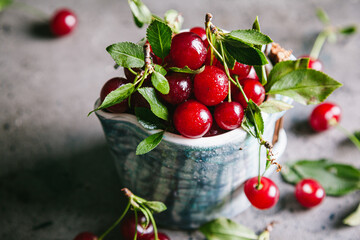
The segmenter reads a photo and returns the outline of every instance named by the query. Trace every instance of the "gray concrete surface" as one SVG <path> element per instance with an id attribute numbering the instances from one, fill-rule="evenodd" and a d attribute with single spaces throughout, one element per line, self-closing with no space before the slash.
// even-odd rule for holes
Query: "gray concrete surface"
<path id="1" fill-rule="evenodd" d="M 122 208 L 118 179 L 106 145 L 100 124 L 94 115 L 86 117 L 98 95 L 102 84 L 108 79 L 120 73 L 112 69 L 113 62 L 104 49 L 111 43 L 121 41 L 136 41 L 144 35 L 145 30 L 135 28 L 126 1 L 110 0 L 47 1 L 43 0 L 29 0 L 25 2 L 51 14 L 56 8 L 67 6 L 77 13 L 80 25 L 71 36 L 55 39 L 34 30 L 38 23 L 38 18 L 18 9 L 8 9 L 0 15 L 0 238 L 6 240 L 37 239 L 61 240 L 72 239 L 79 232 L 87 230 L 100 234 L 117 218 Z M 360 23 L 360 0 L 309 0 L 297 1 L 275 0 L 226 0 L 222 1 L 208 0 L 156 1 L 144 0 L 155 13 L 160 15 L 172 8 L 182 12 L 185 19 L 184 27 L 201 26 L 206 12 L 213 12 L 215 24 L 229 30 L 249 27 L 258 14 L 263 31 L 285 47 L 293 49 L 296 56 L 309 53 L 312 44 L 322 25 L 315 18 L 315 8 L 319 6 L 325 9 L 337 25 Z M 278 222 L 272 234 L 273 239 L 281 240 L 290 239 L 342 239 L 351 240 L 360 239 L 360 227 L 346 227 L 341 224 L 342 218 L 352 211 L 360 200 L 360 191 L 340 198 L 328 197 L 321 206 L 307 211 L 298 206 L 293 196 L 293 187 L 282 182 L 279 173 L 272 176 L 281 190 L 280 202 L 272 210 L 262 211 L 250 208 L 234 220 L 258 231 L 262 230 L 266 224 L 274 220 Z M 306 158 L 316 159 L 324 157 L 360 167 L 360 152 L 346 140 L 343 134 L 335 130 L 319 134 L 312 134 L 306 123 L 312 107 L 297 106 L 287 113 L 285 122 L 289 143 L 282 162 Z M 343 110 L 342 125 L 352 131 L 360 128 L 360 113 L 359 109 L 360 93 L 360 67 L 360 34 L 333 45 L 327 44 L 320 55 L 327 73 L 345 85 L 328 99 L 339 104 Z M 200 233 L 165 230 L 173 240 L 204 239 Z M 119 233 L 115 230 L 107 239 L 120 239 Z"/>

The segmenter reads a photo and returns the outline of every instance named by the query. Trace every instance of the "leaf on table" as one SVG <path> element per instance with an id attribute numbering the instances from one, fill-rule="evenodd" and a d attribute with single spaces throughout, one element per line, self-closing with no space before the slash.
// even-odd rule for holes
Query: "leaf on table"
<path id="1" fill-rule="evenodd" d="M 164 131 L 162 131 L 151 135 L 139 143 L 136 150 L 136 155 L 141 155 L 149 152 L 155 148 L 161 141 L 163 137 L 164 133 Z"/>
<path id="2" fill-rule="evenodd" d="M 150 11 L 144 3 L 140 0 L 128 0 L 128 3 L 131 10 L 132 14 L 134 18 L 135 24 L 140 28 L 145 24 L 150 24 L 152 19 L 152 15 Z"/>
<path id="3" fill-rule="evenodd" d="M 135 109 L 135 114 L 139 123 L 146 129 L 150 130 L 161 129 L 165 129 L 165 126 L 158 117 L 153 114 L 151 110 L 147 108 L 137 107 Z"/>
<path id="4" fill-rule="evenodd" d="M 158 100 L 155 89 L 151 87 L 146 87 L 142 88 L 139 88 L 138 90 L 141 95 L 145 98 L 150 105 L 151 111 L 158 117 L 162 119 L 167 121 L 168 119 L 168 110 L 165 105 Z"/>
<path id="5" fill-rule="evenodd" d="M 250 229 L 233 221 L 232 220 L 221 217 L 221 218 L 216 219 L 205 224 L 200 227 L 199 230 L 204 234 L 207 239 L 208 240 L 245 240 L 258 239 L 258 237 L 253 230 Z"/>
<path id="6" fill-rule="evenodd" d="M 360 189 L 360 170 L 350 165 L 345 164 L 333 163 L 325 159 L 322 159 L 313 161 L 309 160 L 301 160 L 294 163 L 287 163 L 284 169 L 281 173 L 284 180 L 290 183 L 295 184 L 302 179 L 311 178 L 317 180 L 323 187 L 327 195 L 337 196 L 341 196 Z"/>
<path id="7" fill-rule="evenodd" d="M 182 68 L 174 67 L 170 67 L 169 69 L 174 72 L 183 73 L 194 74 L 198 74 L 204 71 L 205 67 L 205 65 L 200 68 L 195 70 L 190 69 L 188 66 L 186 66 Z"/>
<path id="8" fill-rule="evenodd" d="M 149 26 L 147 29 L 147 33 L 146 35 L 149 42 L 155 55 L 163 59 L 168 55 L 170 51 L 171 43 L 172 31 L 170 27 L 166 24 L 157 20 L 154 20 Z"/>
<path id="9" fill-rule="evenodd" d="M 285 111 L 290 109 L 294 107 L 290 104 L 274 99 L 268 99 L 268 100 L 262 103 L 259 107 L 261 110 L 262 111 L 271 114 L 271 113 L 275 113 Z"/>
<path id="10" fill-rule="evenodd" d="M 343 223 L 350 226 L 359 226 L 360 224 L 360 203 L 356 210 L 343 220 Z"/>
<path id="11" fill-rule="evenodd" d="M 118 65 L 127 68 L 139 68 L 143 67 L 145 63 L 144 58 L 144 54 L 143 47 L 137 44 L 136 44 L 129 42 L 121 42 L 119 43 L 113 44 L 107 47 L 106 49 Z"/>

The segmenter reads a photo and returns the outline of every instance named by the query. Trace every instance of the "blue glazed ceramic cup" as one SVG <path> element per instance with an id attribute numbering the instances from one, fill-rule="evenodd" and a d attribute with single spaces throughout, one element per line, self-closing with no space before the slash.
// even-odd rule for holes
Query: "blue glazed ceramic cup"
<path id="1" fill-rule="evenodd" d="M 152 151 L 144 155 L 136 156 L 135 151 L 138 143 L 156 131 L 145 130 L 137 121 L 136 116 L 129 114 L 116 114 L 98 110 L 97 115 L 101 123 L 119 175 L 122 185 L 128 188 L 135 194 L 149 200 L 155 200 L 164 202 L 168 208 L 165 212 L 155 215 L 158 224 L 169 228 L 192 229 L 208 221 L 221 216 L 230 218 L 238 214 L 247 208 L 249 204 L 242 188 L 245 180 L 257 175 L 258 167 L 259 145 L 255 139 L 239 128 L 217 136 L 195 139 L 190 139 L 166 131 L 162 142 Z M 265 126 L 264 139 L 272 142 L 276 121 L 283 116 L 284 112 L 273 114 L 263 114 Z M 278 140 L 274 147 L 274 152 L 279 158 L 285 149 L 287 141 L 285 131 L 281 129 Z M 261 166 L 265 167 L 265 149 L 261 155 Z M 292 102 L 287 98 L 277 95 L 278 99 L 287 102 Z M 273 172 L 275 168 L 271 168 L 266 174 Z M 99 99 L 95 106 L 99 105 Z"/>

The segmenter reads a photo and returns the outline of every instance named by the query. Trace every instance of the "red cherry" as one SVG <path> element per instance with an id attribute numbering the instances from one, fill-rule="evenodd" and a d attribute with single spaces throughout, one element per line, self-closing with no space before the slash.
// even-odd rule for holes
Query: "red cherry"
<path id="1" fill-rule="evenodd" d="M 206 134 L 209 130 L 212 124 L 212 117 L 210 112 L 207 107 L 200 103 L 194 100 L 190 100 L 183 103 L 178 106 L 175 111 L 173 116 L 173 120 L 175 127 L 180 134 L 186 137 L 191 138 L 199 138 Z"/>
<path id="2" fill-rule="evenodd" d="M 189 32 L 184 32 L 178 34 L 174 36 L 172 40 L 170 52 L 170 56 L 172 60 L 176 67 L 182 68 L 187 66 L 191 69 L 195 70 L 201 67 L 204 63 L 206 58 L 207 50 L 201 38 L 196 34 Z"/>
<path id="3" fill-rule="evenodd" d="M 302 180 L 296 184 L 295 190 L 295 194 L 296 198 L 301 205 L 305 207 L 310 208 L 314 207 L 320 204 L 325 197 L 325 191 L 321 185 L 315 180 L 311 179 L 304 179 Z"/>
<path id="4" fill-rule="evenodd" d="M 158 239 L 161 240 L 170 240 L 170 239 L 166 234 L 159 232 L 158 235 Z M 147 240 L 155 240 L 155 235 L 152 236 L 146 239 Z"/>
<path id="5" fill-rule="evenodd" d="M 181 103 L 189 99 L 191 95 L 192 91 L 192 83 L 190 75 L 187 74 L 174 73 L 166 75 L 166 79 L 167 79 L 169 83 L 170 89 L 169 93 L 165 95 L 160 93 L 159 94 L 165 101 L 171 104 L 176 105 Z"/>
<path id="6" fill-rule="evenodd" d="M 201 27 L 194 27 L 190 29 L 190 32 L 197 34 L 203 41 L 205 46 L 206 46 L 206 49 L 209 45 L 209 44 L 207 40 L 206 33 L 205 29 Z"/>
<path id="7" fill-rule="evenodd" d="M 136 75 L 135 75 L 131 72 L 130 71 L 128 68 L 124 68 L 124 73 L 126 78 L 131 82 L 133 82 L 135 79 Z M 141 71 L 141 69 L 139 68 L 133 68 L 132 70 L 136 72 L 137 73 Z"/>
<path id="8" fill-rule="evenodd" d="M 130 83 L 130 81 L 124 78 L 116 77 L 107 81 L 104 85 L 101 90 L 100 95 L 101 102 L 103 102 L 106 96 L 111 92 L 115 90 L 125 84 Z M 106 108 L 109 111 L 115 113 L 120 113 L 125 112 L 128 108 L 128 100 L 126 99 L 119 103 L 114 105 L 110 107 Z"/>
<path id="9" fill-rule="evenodd" d="M 53 16 L 50 21 L 50 28 L 54 35 L 59 36 L 63 36 L 68 34 L 72 32 L 76 26 L 77 24 L 77 18 L 76 16 L 71 10 L 67 9 L 58 9 Z"/>
<path id="10" fill-rule="evenodd" d="M 239 103 L 235 102 L 223 102 L 216 106 L 214 113 L 214 117 L 216 122 L 219 126 L 221 128 L 225 130 L 232 130 L 239 127 L 241 124 L 244 116 L 244 112 L 243 108 Z"/>
<path id="11" fill-rule="evenodd" d="M 230 74 L 233 75 L 237 75 L 239 79 L 241 79 L 247 77 L 250 72 L 251 68 L 251 66 L 250 66 L 236 62 L 233 69 L 229 69 Z M 218 61 L 216 65 L 216 66 L 220 68 L 224 71 L 225 71 L 224 66 Z"/>
<path id="12" fill-rule="evenodd" d="M 313 109 L 312 113 L 311 113 L 309 121 L 312 128 L 314 130 L 318 132 L 324 131 L 328 129 L 332 126 L 338 123 L 339 123 L 341 116 L 341 110 L 339 106 L 333 103 L 322 103 Z"/>
<path id="13" fill-rule="evenodd" d="M 313 69 L 319 71 L 323 71 L 323 66 L 322 62 L 318 59 L 311 58 L 310 56 L 306 55 L 304 56 L 299 57 L 302 58 L 309 58 L 309 61 L 308 68 Z"/>
<path id="14" fill-rule="evenodd" d="M 215 66 L 205 66 L 204 71 L 196 75 L 194 79 L 194 93 L 197 100 L 204 104 L 208 106 L 213 106 L 218 104 L 223 101 L 226 97 L 228 93 L 229 83 L 228 79 L 224 71 Z"/>
<path id="15" fill-rule="evenodd" d="M 146 219 L 144 215 L 140 214 L 138 214 L 138 222 L 136 226 L 135 220 L 135 216 L 132 212 L 131 214 L 127 215 L 125 219 L 122 222 L 120 226 L 121 233 L 123 237 L 124 240 L 133 240 L 135 235 L 135 231 L 137 231 L 137 239 L 140 240 L 144 240 L 152 236 L 153 234 L 153 226 L 151 223 L 146 227 L 144 226 L 146 221 Z"/>
<path id="16" fill-rule="evenodd" d="M 246 78 L 241 80 L 239 82 L 243 88 L 243 90 L 245 94 L 249 100 L 251 99 L 255 104 L 259 105 L 264 101 L 265 97 L 265 90 L 261 83 L 258 80 Z M 232 89 L 232 94 L 234 101 L 238 102 L 242 105 L 245 110 L 247 106 L 247 103 L 240 90 L 235 86 L 235 89 Z"/>
<path id="17" fill-rule="evenodd" d="M 259 79 L 253 66 L 252 65 L 249 73 L 247 77 L 248 78 L 254 79 L 258 81 L 259 81 Z"/>
<path id="18" fill-rule="evenodd" d="M 272 207 L 278 202 L 279 198 L 279 190 L 276 184 L 270 179 L 266 177 L 261 177 L 261 185 L 258 190 L 258 176 L 251 178 L 246 181 L 244 186 L 244 190 L 245 194 L 252 205 L 257 208 L 262 210 L 271 208 Z"/>
<path id="19" fill-rule="evenodd" d="M 92 233 L 88 232 L 83 232 L 79 234 L 73 239 L 76 240 L 98 240 L 98 237 Z"/>

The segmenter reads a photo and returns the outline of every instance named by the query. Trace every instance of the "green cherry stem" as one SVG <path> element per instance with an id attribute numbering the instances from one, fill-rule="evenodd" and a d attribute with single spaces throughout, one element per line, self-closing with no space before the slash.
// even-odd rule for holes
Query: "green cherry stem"
<path id="1" fill-rule="evenodd" d="M 259 145 L 259 150 L 258 165 L 258 187 L 262 186 L 261 185 L 261 173 L 260 169 L 261 163 L 261 149 L 262 145 L 260 143 Z"/>
<path id="2" fill-rule="evenodd" d="M 330 30 L 326 29 L 321 32 L 320 32 L 315 41 L 312 49 L 310 53 L 310 57 L 313 59 L 318 59 L 321 50 L 323 46 L 331 32 Z"/>
<path id="3" fill-rule="evenodd" d="M 335 127 L 345 134 L 354 145 L 360 150 L 360 142 L 356 136 L 350 132 L 345 128 L 340 125 L 341 124 L 338 124 L 334 125 Z"/>
<path id="4" fill-rule="evenodd" d="M 134 240 L 138 239 L 137 238 L 137 232 L 138 218 L 138 214 L 136 209 L 134 209 L 135 221 L 135 231 Z"/>
<path id="5" fill-rule="evenodd" d="M 130 208 L 130 201 L 128 201 L 128 203 L 123 213 L 117 221 L 104 233 L 100 236 L 98 240 L 100 240 L 105 239 L 103 238 L 114 229 L 122 220 Z"/>

